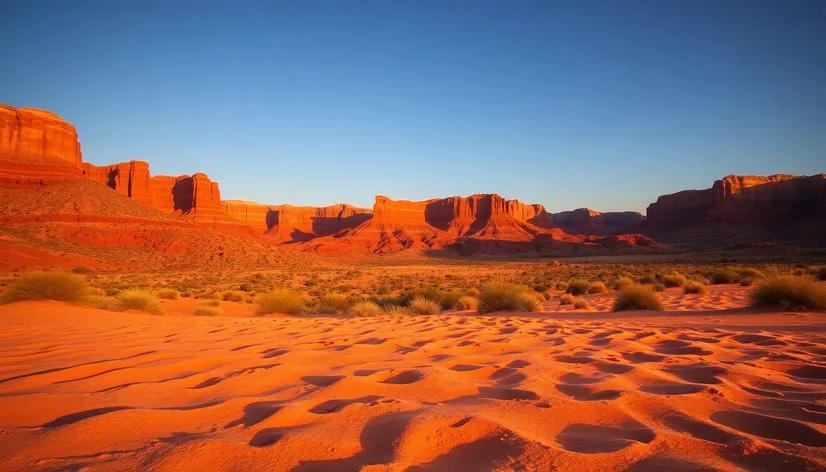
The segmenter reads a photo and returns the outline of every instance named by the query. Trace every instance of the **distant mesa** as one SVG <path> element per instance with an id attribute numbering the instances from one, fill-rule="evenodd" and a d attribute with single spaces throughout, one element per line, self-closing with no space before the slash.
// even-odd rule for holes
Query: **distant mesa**
<path id="1" fill-rule="evenodd" d="M 323 207 L 269 205 L 237 200 L 221 200 L 219 185 L 203 173 L 177 176 L 151 175 L 149 162 L 138 160 L 99 166 L 83 161 L 77 132 L 72 125 L 49 111 L 0 105 L 0 188 L 35 189 L 75 179 L 95 182 L 154 211 L 147 213 L 120 203 L 111 207 L 124 209 L 123 218 L 147 218 L 159 221 L 173 221 L 240 233 L 268 245 L 286 245 L 307 253 L 467 255 L 537 253 L 562 256 L 664 249 L 659 241 L 674 242 L 722 241 L 726 247 L 750 241 L 768 242 L 798 238 L 821 241 L 826 225 L 826 174 L 803 177 L 782 174 L 769 176 L 729 176 L 715 182 L 710 189 L 684 191 L 660 197 L 647 208 L 647 216 L 634 212 L 599 212 L 585 207 L 551 214 L 544 206 L 506 199 L 496 194 L 478 194 L 465 197 L 458 196 L 420 201 L 395 200 L 378 195 L 371 210 L 342 203 Z M 79 205 L 71 205 L 57 192 L 38 192 L 39 198 L 56 198 L 56 202 L 39 202 L 24 197 L 24 204 L 4 206 L 17 212 L 2 217 L 24 219 L 25 211 L 42 221 L 49 208 L 60 213 L 61 222 L 69 215 L 118 217 L 103 210 L 100 199 L 106 199 L 107 192 L 92 192 L 96 197 Z"/>

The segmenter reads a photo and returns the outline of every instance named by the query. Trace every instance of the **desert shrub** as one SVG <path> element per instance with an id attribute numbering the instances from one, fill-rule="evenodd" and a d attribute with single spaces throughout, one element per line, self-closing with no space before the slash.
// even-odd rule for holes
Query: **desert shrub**
<path id="1" fill-rule="evenodd" d="M 14 278 L 0 300 L 4 303 L 10 303 L 27 300 L 56 300 L 74 303 L 82 303 L 88 294 L 88 287 L 81 276 L 58 272 L 37 272 L 23 273 L 19 278 Z"/>
<path id="2" fill-rule="evenodd" d="M 406 307 L 397 305 L 388 305 L 383 308 L 384 313 L 388 315 L 394 315 L 396 316 L 409 314 L 409 310 Z"/>
<path id="3" fill-rule="evenodd" d="M 409 311 L 414 314 L 425 315 L 441 313 L 440 303 L 423 297 L 417 297 L 412 300 L 408 306 Z"/>
<path id="4" fill-rule="evenodd" d="M 222 296 L 222 294 L 218 292 L 211 292 L 205 297 L 209 299 L 221 300 Z"/>
<path id="5" fill-rule="evenodd" d="M 651 285 L 652 289 L 656 292 L 662 292 L 666 289 L 665 288 L 664 284 L 660 283 L 655 283 Z"/>
<path id="6" fill-rule="evenodd" d="M 442 292 L 440 299 L 440 305 L 443 310 L 451 309 L 455 306 L 458 301 L 462 296 L 461 292 L 452 291 L 448 292 Z"/>
<path id="7" fill-rule="evenodd" d="M 687 283 L 687 278 L 683 275 L 679 273 L 675 272 L 674 273 L 668 274 L 664 276 L 662 282 L 665 287 L 680 287 Z"/>
<path id="8" fill-rule="evenodd" d="M 107 295 L 106 291 L 100 288 L 94 287 L 88 287 L 87 290 L 87 296 L 94 296 L 103 297 L 107 296 Z"/>
<path id="9" fill-rule="evenodd" d="M 389 296 L 375 296 L 370 298 L 370 302 L 371 301 L 377 304 L 382 307 L 393 306 L 403 306 L 410 301 L 403 297 L 397 297 L 387 295 Z"/>
<path id="10" fill-rule="evenodd" d="M 738 274 L 734 271 L 730 269 L 718 269 L 711 273 L 710 279 L 713 284 L 732 284 L 737 283 L 739 278 Z"/>
<path id="11" fill-rule="evenodd" d="M 121 290 L 121 288 L 115 287 L 107 287 L 103 289 L 105 290 L 106 296 L 111 296 L 109 297 L 116 296 Z"/>
<path id="12" fill-rule="evenodd" d="M 631 285 L 623 288 L 617 295 L 613 309 L 614 312 L 630 310 L 647 310 L 662 311 L 664 308 L 658 296 L 652 287 L 644 285 Z"/>
<path id="13" fill-rule="evenodd" d="M 222 309 L 218 307 L 209 306 L 205 305 L 200 305 L 195 308 L 193 314 L 196 316 L 218 316 L 223 315 Z"/>
<path id="14" fill-rule="evenodd" d="M 185 292 L 181 292 L 180 295 L 183 298 L 190 298 L 192 297 L 192 293 L 188 291 L 183 291 Z"/>
<path id="15" fill-rule="evenodd" d="M 200 303 L 200 304 L 204 306 L 208 306 L 217 307 L 221 305 L 221 300 L 215 299 L 205 299 L 204 301 Z"/>
<path id="16" fill-rule="evenodd" d="M 433 287 L 426 287 L 422 288 L 416 289 L 410 292 L 410 299 L 411 301 L 416 298 L 422 298 L 436 302 L 440 302 L 442 294 L 437 288 Z"/>
<path id="17" fill-rule="evenodd" d="M 749 297 L 751 304 L 755 306 L 774 306 L 789 309 L 812 311 L 826 311 L 826 288 L 814 279 L 808 276 L 795 276 L 776 272 L 768 274 L 751 290 Z"/>
<path id="18" fill-rule="evenodd" d="M 796 276 L 803 276 L 807 274 L 808 273 L 808 269 L 806 268 L 795 268 L 792 272 L 793 275 Z"/>
<path id="19" fill-rule="evenodd" d="M 566 291 L 568 288 L 568 284 L 565 282 L 557 282 L 555 285 L 555 289 L 558 290 Z"/>
<path id="20" fill-rule="evenodd" d="M 92 272 L 92 270 L 88 268 L 83 266 L 79 266 L 72 269 L 71 272 L 78 274 L 88 274 Z"/>
<path id="21" fill-rule="evenodd" d="M 169 288 L 163 288 L 156 291 L 155 293 L 158 298 L 165 299 L 169 299 L 171 300 L 178 299 L 179 293 L 177 290 Z"/>
<path id="22" fill-rule="evenodd" d="M 578 280 L 573 280 L 568 284 L 566 292 L 573 295 L 582 295 L 587 293 L 591 285 L 589 281 L 582 279 L 576 279 Z"/>
<path id="23" fill-rule="evenodd" d="M 258 295 L 255 302 L 259 305 L 255 313 L 259 315 L 278 313 L 298 314 L 304 311 L 304 303 L 301 294 L 291 289 L 281 288 L 268 293 Z"/>
<path id="24" fill-rule="evenodd" d="M 566 293 L 561 296 L 559 300 L 559 304 L 562 305 L 566 305 L 573 304 L 577 297 L 574 296 Z"/>
<path id="25" fill-rule="evenodd" d="M 602 281 L 598 281 L 590 284 L 587 293 L 591 294 L 606 293 L 609 291 L 606 285 Z"/>
<path id="26" fill-rule="evenodd" d="M 370 301 L 363 301 L 353 305 L 349 310 L 353 314 L 359 316 L 375 316 L 383 314 L 383 311 L 379 305 Z"/>
<path id="27" fill-rule="evenodd" d="M 532 311 L 536 309 L 539 303 L 535 296 L 524 287 L 502 281 L 493 281 L 483 287 L 480 293 L 478 311 L 484 313 L 498 311 Z"/>
<path id="28" fill-rule="evenodd" d="M 740 286 L 750 286 L 753 284 L 754 280 L 750 277 L 741 277 L 739 283 Z"/>
<path id="29" fill-rule="evenodd" d="M 236 291 L 228 291 L 223 293 L 221 297 L 223 301 L 228 301 L 242 303 L 246 300 L 246 296 L 244 293 Z"/>
<path id="30" fill-rule="evenodd" d="M 709 292 L 706 286 L 700 282 L 696 281 L 687 281 L 683 286 L 683 294 L 696 294 L 705 295 Z"/>
<path id="31" fill-rule="evenodd" d="M 322 313 L 332 314 L 348 312 L 352 304 L 349 298 L 345 294 L 327 293 L 320 298 L 319 306 L 326 309 Z"/>
<path id="32" fill-rule="evenodd" d="M 469 288 L 462 291 L 462 294 L 466 296 L 475 297 L 473 298 L 478 298 L 480 291 L 476 288 Z"/>
<path id="33" fill-rule="evenodd" d="M 745 268 L 741 270 L 739 274 L 741 278 L 745 278 L 756 279 L 762 278 L 766 275 L 761 271 L 752 267 L 748 267 L 750 268 Z"/>
<path id="34" fill-rule="evenodd" d="M 144 311 L 152 314 L 159 315 L 163 314 L 163 309 L 158 300 L 152 292 L 148 290 L 136 289 L 122 291 L 116 298 L 117 309 L 122 310 L 131 310 Z"/>
<path id="35" fill-rule="evenodd" d="M 644 284 L 647 285 L 656 283 L 658 281 L 655 275 L 653 274 L 646 274 L 639 279 L 640 284 Z"/>
<path id="36" fill-rule="evenodd" d="M 587 300 L 583 299 L 585 298 L 578 297 L 574 300 L 573 304 L 573 308 L 576 309 L 591 309 L 591 307 Z"/>
<path id="37" fill-rule="evenodd" d="M 635 284 L 634 280 L 630 277 L 626 276 L 622 276 L 617 279 L 617 280 L 615 284 L 616 288 L 619 290 L 627 286 L 633 285 Z"/>
<path id="38" fill-rule="evenodd" d="M 475 310 L 478 308 L 479 302 L 476 297 L 468 296 L 463 296 L 459 298 L 454 306 L 455 309 L 460 310 Z"/>

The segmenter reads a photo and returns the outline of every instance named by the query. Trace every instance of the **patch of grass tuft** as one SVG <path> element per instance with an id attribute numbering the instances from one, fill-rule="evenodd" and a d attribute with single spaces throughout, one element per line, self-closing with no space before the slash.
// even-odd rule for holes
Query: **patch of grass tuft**
<path id="1" fill-rule="evenodd" d="M 630 285 L 622 289 L 617 295 L 613 309 L 614 312 L 630 310 L 646 310 L 663 311 L 664 309 L 659 297 L 651 286 L 641 285 Z"/>
<path id="2" fill-rule="evenodd" d="M 88 295 L 88 287 L 82 277 L 76 275 L 58 272 L 38 272 L 25 273 L 12 281 L 0 300 L 3 303 L 10 303 L 28 300 L 55 300 L 73 303 L 83 303 Z"/>
<path id="3" fill-rule="evenodd" d="M 296 314 L 301 314 L 304 310 L 304 302 L 300 293 L 291 289 L 282 288 L 274 290 L 271 292 L 259 295 L 256 299 L 257 307 L 256 314 L 260 315 L 277 313 Z"/>

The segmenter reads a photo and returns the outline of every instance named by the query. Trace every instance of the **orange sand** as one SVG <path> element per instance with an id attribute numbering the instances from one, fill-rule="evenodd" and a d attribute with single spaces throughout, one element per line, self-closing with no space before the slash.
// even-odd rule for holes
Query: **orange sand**
<path id="1" fill-rule="evenodd" d="M 259 318 L 158 316 L 109 312 L 51 302 L 0 306 L 0 399 L 0 470 L 243 470 L 296 471 L 673 470 L 821 470 L 826 468 L 826 327 L 821 314 L 751 313 L 746 309 L 649 315 L 644 313 L 601 313 L 458 315 L 352 318 L 321 316 Z"/>

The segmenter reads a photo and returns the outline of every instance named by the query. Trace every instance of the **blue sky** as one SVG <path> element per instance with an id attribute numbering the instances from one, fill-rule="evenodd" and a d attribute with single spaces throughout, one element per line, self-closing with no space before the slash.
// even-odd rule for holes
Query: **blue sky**
<path id="1" fill-rule="evenodd" d="M 826 173 L 826 1 L 736 1 L 404 1 L 142 2 L 13 0 L 0 2 L 0 39 L 4 47 L 0 103 L 50 109 L 77 126 L 85 160 L 99 165 L 133 159 L 149 160 L 153 174 L 187 174 L 202 170 L 220 183 L 223 198 L 310 205 L 344 202 L 370 207 L 376 193 L 409 200 L 493 192 L 558 211 L 586 206 L 599 210 L 642 210 L 659 195 L 689 188 L 704 188 L 727 174 Z"/>

